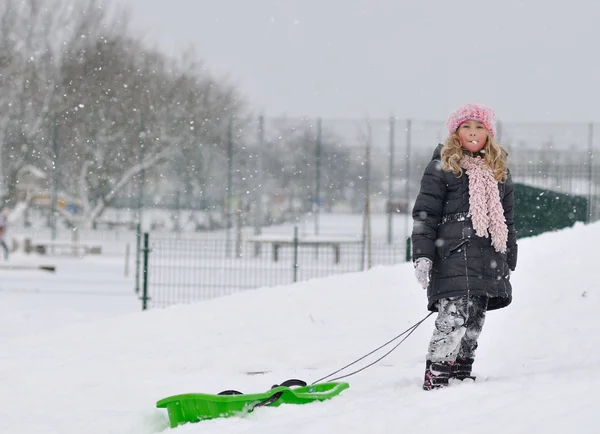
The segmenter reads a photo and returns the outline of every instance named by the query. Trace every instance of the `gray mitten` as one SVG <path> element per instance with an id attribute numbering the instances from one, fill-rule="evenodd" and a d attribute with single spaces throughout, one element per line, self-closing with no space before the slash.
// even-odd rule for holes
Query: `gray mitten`
<path id="1" fill-rule="evenodd" d="M 432 261 L 427 258 L 423 257 L 416 259 L 414 265 L 416 278 L 419 283 L 425 290 L 428 286 L 430 278 L 432 266 Z"/>

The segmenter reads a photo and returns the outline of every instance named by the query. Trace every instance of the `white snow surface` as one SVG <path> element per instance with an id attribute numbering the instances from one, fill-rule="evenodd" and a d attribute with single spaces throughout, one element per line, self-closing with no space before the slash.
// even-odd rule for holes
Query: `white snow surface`
<path id="1" fill-rule="evenodd" d="M 426 295 L 415 280 L 412 263 L 276 287 L 249 291 L 204 302 L 142 312 L 130 279 L 122 278 L 122 264 L 111 258 L 61 259 L 56 274 L 0 269 L 0 434 L 143 434 L 160 432 L 218 434 L 237 433 L 286 434 L 315 433 L 562 433 L 599 433 L 600 379 L 596 374 L 600 361 L 600 287 L 596 273 L 600 223 L 572 228 L 520 241 L 518 266 L 512 277 L 514 300 L 510 307 L 489 313 L 481 338 L 474 369 L 478 381 L 453 385 L 443 390 L 428 392 L 421 390 L 426 350 L 433 326 L 433 315 L 392 354 L 374 366 L 345 380 L 351 385 L 337 397 L 322 403 L 261 408 L 245 416 L 189 424 L 170 430 L 166 410 L 154 408 L 157 400 L 181 393 L 217 393 L 228 388 L 248 393 L 263 392 L 289 378 L 301 378 L 309 383 L 340 368 L 393 338 L 426 315 Z M 29 282 L 26 290 L 19 290 L 18 279 Z M 17 257 L 11 260 L 24 262 L 32 259 Z M 255 371 L 266 372 L 261 375 L 247 375 Z"/>

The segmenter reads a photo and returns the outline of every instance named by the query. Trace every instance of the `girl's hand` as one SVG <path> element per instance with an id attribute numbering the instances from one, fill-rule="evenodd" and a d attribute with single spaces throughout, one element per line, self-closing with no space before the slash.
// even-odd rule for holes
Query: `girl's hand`
<path id="1" fill-rule="evenodd" d="M 425 290 L 428 286 L 430 278 L 432 266 L 432 261 L 427 258 L 423 257 L 416 259 L 414 265 L 416 278 L 419 283 Z"/>

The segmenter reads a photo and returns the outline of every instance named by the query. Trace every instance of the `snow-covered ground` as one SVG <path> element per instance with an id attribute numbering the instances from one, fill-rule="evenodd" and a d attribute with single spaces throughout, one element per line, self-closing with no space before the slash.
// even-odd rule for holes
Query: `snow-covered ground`
<path id="1" fill-rule="evenodd" d="M 141 312 L 131 276 L 126 279 L 121 257 L 89 257 L 77 259 L 56 258 L 57 272 L 0 270 L 0 434 L 151 434 L 168 428 L 166 411 L 154 408 L 157 400 L 171 395 L 195 392 L 213 393 L 232 388 L 247 392 L 260 392 L 291 377 L 311 382 L 334 371 L 384 343 L 425 316 L 425 295 L 415 281 L 411 264 L 375 268 L 369 272 L 341 275 L 286 286 L 249 291 L 196 304 Z M 474 370 L 479 381 L 432 392 L 421 391 L 425 352 L 433 324 L 432 316 L 401 346 L 382 362 L 348 379 L 351 387 L 330 401 L 302 406 L 287 405 L 276 408 L 261 408 L 249 415 L 180 426 L 173 433 L 400 433 L 598 433 L 599 379 L 595 372 L 600 364 L 600 291 L 596 273 L 600 223 L 521 240 L 518 270 L 513 274 L 514 302 L 509 308 L 488 314 Z M 11 263 L 41 262 L 37 257 L 11 257 Z M 254 371 L 264 371 L 264 375 L 247 375 Z"/>
<path id="2" fill-rule="evenodd" d="M 363 215 L 349 212 L 337 213 L 327 213 L 323 212 L 316 216 L 311 213 L 301 214 L 296 222 L 288 222 L 263 228 L 264 233 L 283 233 L 291 236 L 293 232 L 293 226 L 298 226 L 300 236 L 316 233 L 331 235 L 339 235 L 360 237 L 363 229 Z M 33 227 L 24 229 L 22 218 L 16 214 L 8 233 L 9 238 L 14 235 L 21 237 L 27 236 L 37 239 L 50 239 L 51 231 L 47 224 L 46 218 L 38 215 L 30 219 Z M 79 241 L 135 241 L 135 231 L 120 227 L 114 230 L 79 230 Z M 148 230 L 150 222 L 162 222 L 165 229 L 154 232 L 175 235 L 174 226 L 166 224 L 177 211 L 165 209 L 151 209 L 144 211 L 143 231 Z M 373 212 L 371 216 L 372 233 L 376 237 L 387 237 L 388 223 L 388 215 L 381 212 Z M 407 230 L 412 230 L 412 218 L 406 214 L 394 214 L 392 221 L 392 230 L 395 237 L 403 237 Z M 192 228 L 186 227 L 182 229 L 185 237 L 206 237 L 225 232 L 225 230 L 217 230 L 210 232 L 194 232 Z M 59 225 L 57 232 L 57 239 L 71 241 L 74 235 L 72 230 Z M 135 216 L 130 216 L 130 211 L 109 209 L 111 215 L 116 214 L 122 214 L 121 219 L 135 223 Z M 182 209 L 181 214 L 186 218 L 192 213 L 201 213 Z M 254 233 L 254 227 L 245 227 L 249 235 Z"/>

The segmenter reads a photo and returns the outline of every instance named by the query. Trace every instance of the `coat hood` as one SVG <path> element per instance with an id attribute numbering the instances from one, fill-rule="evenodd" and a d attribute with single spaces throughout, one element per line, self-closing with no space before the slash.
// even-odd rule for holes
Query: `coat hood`
<path id="1" fill-rule="evenodd" d="M 444 145 L 440 143 L 435 149 L 432 156 L 431 160 L 440 160 L 441 158 L 441 151 L 443 146 Z"/>

